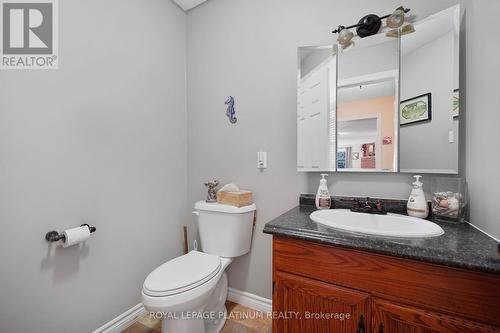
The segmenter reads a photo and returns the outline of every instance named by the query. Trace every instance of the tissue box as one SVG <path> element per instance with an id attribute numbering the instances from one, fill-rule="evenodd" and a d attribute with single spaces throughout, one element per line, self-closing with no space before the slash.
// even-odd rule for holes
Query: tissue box
<path id="1" fill-rule="evenodd" d="M 236 192 L 222 191 L 217 192 L 217 201 L 222 204 L 230 205 L 238 207 L 242 207 L 250 205 L 253 203 L 252 191 L 240 191 Z"/>

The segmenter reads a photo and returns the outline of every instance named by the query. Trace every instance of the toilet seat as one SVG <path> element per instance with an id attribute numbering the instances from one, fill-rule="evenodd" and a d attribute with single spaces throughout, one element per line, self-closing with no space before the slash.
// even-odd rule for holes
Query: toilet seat
<path id="1" fill-rule="evenodd" d="M 212 279 L 221 270 L 221 261 L 219 256 L 196 251 L 191 251 L 189 253 L 164 263 L 149 274 L 144 283 L 143 290 L 144 294 L 155 297 L 159 297 L 175 295 L 197 287 Z"/>

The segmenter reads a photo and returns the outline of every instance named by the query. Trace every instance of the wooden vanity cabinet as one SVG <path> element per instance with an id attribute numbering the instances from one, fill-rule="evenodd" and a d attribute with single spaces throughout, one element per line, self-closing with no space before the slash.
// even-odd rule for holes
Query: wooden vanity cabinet
<path id="1" fill-rule="evenodd" d="M 273 325 L 273 332 L 301 333 L 306 332 L 356 332 L 359 325 L 368 325 L 365 318 L 369 318 L 370 306 L 370 294 L 350 289 L 292 274 L 276 272 L 274 281 L 275 295 L 273 299 L 273 307 L 284 314 L 275 319 L 276 328 Z M 343 313 L 349 313 L 349 317 L 353 316 L 356 320 L 347 319 L 338 317 L 333 319 L 332 315 Z M 358 320 L 366 321 L 360 324 Z"/>
<path id="2" fill-rule="evenodd" d="M 483 333 L 500 332 L 500 276 L 475 272 L 384 255 L 320 244 L 283 237 L 273 236 L 273 333 L 309 332 L 356 333 Z"/>
<path id="3" fill-rule="evenodd" d="M 500 328 L 461 318 L 447 315 L 440 313 L 389 301 L 381 299 L 372 298 L 373 320 L 373 327 L 372 332 L 378 332 L 380 331 L 390 333 L 402 332 L 421 333 L 488 333 L 499 332 Z"/>

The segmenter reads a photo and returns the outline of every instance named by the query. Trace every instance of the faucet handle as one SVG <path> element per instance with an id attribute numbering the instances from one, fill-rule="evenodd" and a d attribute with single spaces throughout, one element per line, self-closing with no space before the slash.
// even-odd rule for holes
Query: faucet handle
<path id="1" fill-rule="evenodd" d="M 352 201 L 352 209 L 355 209 L 356 210 L 360 208 L 360 203 L 359 198 L 354 198 Z"/>
<path id="2" fill-rule="evenodd" d="M 365 206 L 365 208 L 372 208 L 370 201 L 370 197 L 366 197 Z"/>

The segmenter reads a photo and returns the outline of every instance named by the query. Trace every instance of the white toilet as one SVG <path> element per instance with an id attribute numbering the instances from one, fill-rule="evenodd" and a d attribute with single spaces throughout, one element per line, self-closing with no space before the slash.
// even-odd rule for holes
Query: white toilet
<path id="1" fill-rule="evenodd" d="M 224 325 L 226 314 L 225 302 L 227 297 L 227 277 L 225 270 L 234 258 L 248 253 L 250 249 L 254 218 L 255 204 L 241 208 L 215 203 L 208 203 L 204 201 L 200 201 L 195 204 L 195 213 L 198 217 L 199 234 L 203 252 L 193 251 L 164 263 L 149 274 L 144 283 L 142 293 L 142 302 L 146 309 L 162 317 L 162 333 L 207 333 L 220 332 Z"/>

